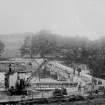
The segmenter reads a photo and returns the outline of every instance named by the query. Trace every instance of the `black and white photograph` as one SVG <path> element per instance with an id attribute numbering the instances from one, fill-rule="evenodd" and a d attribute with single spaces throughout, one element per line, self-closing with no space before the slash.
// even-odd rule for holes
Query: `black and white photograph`
<path id="1" fill-rule="evenodd" d="M 0 105 L 105 105 L 105 0 L 0 0 Z"/>

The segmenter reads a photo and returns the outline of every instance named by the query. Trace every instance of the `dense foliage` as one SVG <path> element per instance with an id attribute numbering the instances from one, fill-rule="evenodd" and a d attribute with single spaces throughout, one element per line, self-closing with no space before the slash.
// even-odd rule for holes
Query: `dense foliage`
<path id="1" fill-rule="evenodd" d="M 4 43 L 0 40 L 0 57 L 1 55 L 4 51 L 4 47 L 5 47 Z"/>
<path id="2" fill-rule="evenodd" d="M 21 50 L 21 55 L 23 56 L 27 54 L 31 55 L 31 57 L 35 56 L 36 55 L 40 55 L 42 57 L 48 56 L 49 55 L 55 57 L 54 59 L 62 59 L 64 60 L 66 64 L 77 63 L 83 63 L 87 65 L 92 71 L 93 75 L 97 77 L 105 77 L 103 76 L 105 73 L 105 37 L 103 37 L 97 40 L 92 41 L 85 37 L 77 37 L 79 36 L 73 37 L 63 37 L 62 35 L 58 35 L 50 32 L 48 31 L 41 31 L 37 33 L 32 37 L 31 38 L 27 37 L 24 42 L 23 47 L 22 45 L 20 52 Z M 32 40 L 29 40 L 30 39 Z"/>

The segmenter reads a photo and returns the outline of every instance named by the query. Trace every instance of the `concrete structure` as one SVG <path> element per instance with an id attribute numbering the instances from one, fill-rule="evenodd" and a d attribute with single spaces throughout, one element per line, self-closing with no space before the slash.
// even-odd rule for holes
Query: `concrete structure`
<path id="1" fill-rule="evenodd" d="M 74 69 L 70 67 L 65 66 L 55 61 L 50 61 L 43 67 L 38 71 L 37 70 L 38 66 L 43 62 L 43 59 L 38 59 L 34 60 L 30 59 L 17 59 L 19 60 L 15 60 L 15 62 L 20 63 L 24 62 L 26 67 L 30 72 L 30 73 L 25 73 L 27 72 L 20 73 L 20 78 L 24 78 L 26 79 L 31 75 L 31 72 L 34 72 L 36 73 L 33 77 L 31 81 L 30 82 L 33 88 L 47 89 L 50 88 L 48 89 L 53 89 L 59 87 L 63 86 L 62 85 L 66 87 L 67 88 L 72 88 L 72 85 L 70 84 L 76 84 L 78 85 L 74 85 L 76 89 L 80 83 L 82 87 L 83 86 L 84 86 L 89 83 L 93 83 L 92 82 L 93 77 L 90 75 L 86 73 L 81 71 L 80 75 L 78 75 L 78 71 L 75 71 L 75 75 L 74 73 Z M 31 68 L 29 66 L 29 62 L 31 62 L 32 63 Z M 5 61 L 4 61 L 3 63 L 9 63 Z M 10 62 L 14 62 L 12 59 Z M 12 79 L 11 76 L 10 78 Z M 15 78 L 15 76 L 13 77 Z M 13 80 L 15 81 L 15 79 Z M 42 76 L 43 75 L 45 76 Z"/>

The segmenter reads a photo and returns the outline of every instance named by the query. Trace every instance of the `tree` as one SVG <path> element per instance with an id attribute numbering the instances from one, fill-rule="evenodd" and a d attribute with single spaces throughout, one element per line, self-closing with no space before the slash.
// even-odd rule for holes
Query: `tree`
<path id="1" fill-rule="evenodd" d="M 4 48 L 5 46 L 3 42 L 1 40 L 0 43 L 0 54 L 4 52 Z"/>
<path id="2" fill-rule="evenodd" d="M 31 37 L 27 36 L 24 41 L 23 45 L 21 46 L 20 51 L 22 58 L 25 54 L 29 54 L 30 56 L 31 44 Z"/>
<path id="3" fill-rule="evenodd" d="M 2 55 L 5 49 L 4 50 L 5 46 L 4 44 L 0 39 L 0 60 L 5 60 L 7 59 L 2 56 Z"/>
<path id="4" fill-rule="evenodd" d="M 53 53 L 56 48 L 56 42 L 54 41 L 52 41 L 43 36 L 40 36 L 38 39 L 37 36 L 35 36 L 32 41 L 32 48 L 33 52 L 32 50 L 33 54 L 40 54 L 41 57 L 43 57 L 47 54 L 52 54 L 52 51 Z"/>
<path id="5" fill-rule="evenodd" d="M 20 49 L 21 55 L 22 56 L 24 56 L 26 54 L 31 55 L 31 57 L 38 54 L 42 57 L 43 57 L 47 54 L 52 54 L 56 48 L 57 43 L 56 43 L 55 39 L 57 38 L 53 37 L 52 33 L 48 31 L 41 31 L 37 33 L 32 37 L 27 36 L 25 39 L 23 44 Z"/>

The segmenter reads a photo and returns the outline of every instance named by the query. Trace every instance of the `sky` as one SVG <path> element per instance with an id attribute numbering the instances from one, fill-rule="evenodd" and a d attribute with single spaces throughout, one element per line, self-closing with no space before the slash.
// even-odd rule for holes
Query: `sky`
<path id="1" fill-rule="evenodd" d="M 73 36 L 77 35 L 82 36 L 86 36 L 93 40 L 96 39 L 101 36 L 105 35 L 105 0 L 0 0 L 0 34 L 20 33 L 29 32 L 33 32 L 35 33 L 40 30 L 50 30 L 55 33 L 57 33 L 68 36 Z"/>

